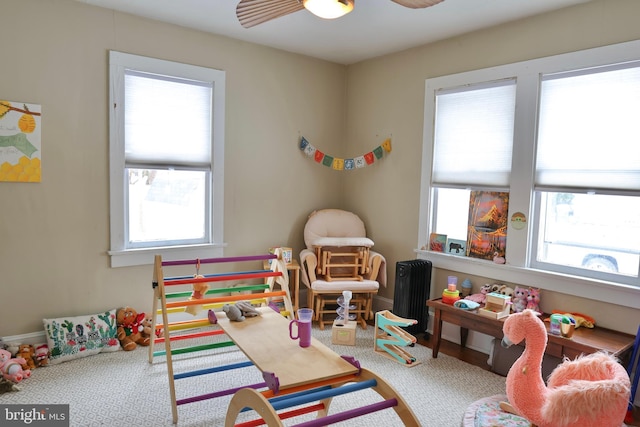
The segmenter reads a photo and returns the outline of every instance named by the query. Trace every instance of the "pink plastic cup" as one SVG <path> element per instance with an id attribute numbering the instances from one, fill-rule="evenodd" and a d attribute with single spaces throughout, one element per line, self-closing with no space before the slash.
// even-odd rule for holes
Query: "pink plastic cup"
<path id="1" fill-rule="evenodd" d="M 290 321 L 289 326 L 289 330 L 290 338 L 294 340 L 299 340 L 300 347 L 309 347 L 311 343 L 311 329 L 313 313 L 313 310 L 308 308 L 302 308 L 298 310 L 298 319 Z M 292 328 L 295 323 L 297 327 L 297 334 L 295 337 L 293 334 L 293 330 Z"/>

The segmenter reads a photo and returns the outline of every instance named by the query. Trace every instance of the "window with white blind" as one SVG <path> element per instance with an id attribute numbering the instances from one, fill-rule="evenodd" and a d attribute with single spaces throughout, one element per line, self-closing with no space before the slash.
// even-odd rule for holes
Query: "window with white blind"
<path id="1" fill-rule="evenodd" d="M 436 267 L 559 291 L 630 305 L 628 290 L 640 288 L 640 108 L 640 41 L 636 41 L 491 68 L 428 79 L 425 90 L 425 116 L 419 236 L 419 253 L 432 260 Z M 470 193 L 475 190 L 509 192 L 509 220 L 506 242 L 506 265 L 498 265 L 488 260 L 431 251 L 428 244 L 430 235 L 435 232 L 451 239 L 466 241 L 468 232 Z M 603 295 L 602 283 L 609 285 L 609 291 Z"/>
<path id="2" fill-rule="evenodd" d="M 625 277 L 637 278 L 640 265 L 640 188 L 640 122 L 637 118 L 640 113 L 640 62 L 628 63 L 543 75 L 541 79 L 535 177 L 535 203 L 537 226 L 533 230 L 531 266 L 576 274 L 585 274 L 604 279 L 616 274 L 622 282 Z M 589 269 L 587 273 L 576 272 L 576 269 Z"/>
<path id="3" fill-rule="evenodd" d="M 222 240 L 224 127 L 224 72 L 212 69 L 116 52 L 110 52 L 110 96 L 111 248 L 112 266 L 133 265 L 152 262 L 155 254 L 189 256 L 190 250 L 218 256 Z"/>
<path id="4" fill-rule="evenodd" d="M 508 191 L 511 171 L 514 116 L 515 104 L 515 81 L 513 79 L 501 81 L 440 90 L 436 94 L 432 183 L 434 203 L 434 231 L 454 239 L 466 240 L 469 199 L 471 190 L 487 190 Z"/>

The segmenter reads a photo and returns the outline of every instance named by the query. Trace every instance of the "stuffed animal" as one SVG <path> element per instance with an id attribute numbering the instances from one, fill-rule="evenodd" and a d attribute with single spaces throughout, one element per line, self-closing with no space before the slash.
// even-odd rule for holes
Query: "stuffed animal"
<path id="1" fill-rule="evenodd" d="M 241 310 L 242 314 L 246 317 L 254 317 L 259 316 L 262 314 L 257 310 L 247 301 L 243 300 L 244 301 L 238 301 L 235 305 Z"/>
<path id="2" fill-rule="evenodd" d="M 139 313 L 134 309 L 130 307 L 124 307 L 118 309 L 116 313 L 117 331 L 117 335 L 122 347 L 126 351 L 130 351 L 135 349 L 137 345 L 146 346 L 150 345 L 150 336 L 144 333 L 144 325 L 142 324 L 145 318 L 145 313 Z"/>
<path id="3" fill-rule="evenodd" d="M 498 293 L 508 296 L 513 297 L 514 289 L 506 285 L 500 285 L 497 291 Z"/>
<path id="4" fill-rule="evenodd" d="M 49 365 L 49 349 L 47 343 L 42 343 L 44 344 L 39 344 L 35 345 L 35 362 L 38 367 L 43 367 Z"/>
<path id="5" fill-rule="evenodd" d="M 539 302 L 540 304 L 540 289 L 538 288 L 529 288 L 528 296 L 527 300 L 527 304 L 526 308 L 534 311 L 540 313 Z"/>
<path id="6" fill-rule="evenodd" d="M 31 370 L 23 370 L 21 365 L 27 362 L 22 358 L 12 358 L 11 354 L 8 350 L 0 349 L 0 371 L 5 379 L 14 383 L 22 382 L 22 380 L 31 376 Z"/>
<path id="7" fill-rule="evenodd" d="M 486 295 L 491 292 L 492 292 L 493 287 L 497 285 L 495 285 L 486 284 L 481 287 L 480 292 L 480 293 L 470 295 L 464 298 L 470 300 L 479 304 L 484 304 L 486 300 Z"/>
<path id="8" fill-rule="evenodd" d="M 7 380 L 0 376 L 0 394 L 2 394 L 6 392 L 15 391 L 19 391 L 19 389 L 16 385 L 16 384 L 12 382 Z"/>
<path id="9" fill-rule="evenodd" d="M 579 356 L 573 360 L 566 359 L 555 368 L 545 381 L 542 374 L 542 360 L 548 340 L 547 329 L 537 313 L 530 310 L 508 316 L 504 323 L 502 345 L 506 347 L 512 344 L 525 343 L 525 349 L 521 356 L 511 366 L 506 379 L 506 394 L 508 398 L 508 404 L 500 406 L 527 419 L 530 423 L 540 427 L 621 427 L 629 404 L 631 387 L 629 375 L 626 370 L 613 355 L 602 352 Z"/>
<path id="10" fill-rule="evenodd" d="M 245 317 L 240 309 L 240 308 L 235 305 L 227 304 L 223 305 L 223 310 L 226 314 L 228 319 L 232 321 L 236 321 L 241 322 L 245 320 Z"/>
<path id="11" fill-rule="evenodd" d="M 153 328 L 153 320 L 151 316 L 145 314 L 145 316 L 142 322 L 143 330 L 142 328 L 142 333 L 145 337 L 146 336 L 150 337 L 154 335 Z"/>
<path id="12" fill-rule="evenodd" d="M 512 298 L 512 311 L 518 313 L 523 311 L 526 309 L 529 292 L 526 288 L 520 286 L 516 286 Z"/>
<path id="13" fill-rule="evenodd" d="M 9 351 L 12 356 L 14 356 L 18 353 L 21 343 L 9 343 L 7 346 L 6 350 Z"/>
<path id="14" fill-rule="evenodd" d="M 192 294 L 189 299 L 190 301 L 202 299 L 205 295 L 209 288 L 209 284 L 205 282 L 200 282 L 196 283 L 193 283 L 192 286 L 193 289 Z M 185 308 L 185 312 L 189 313 L 195 316 L 197 313 L 203 309 L 202 305 L 190 305 Z M 193 278 L 205 278 L 201 275 L 197 275 Z"/>
<path id="15" fill-rule="evenodd" d="M 32 370 L 36 368 L 36 364 L 34 359 L 35 355 L 35 349 L 33 345 L 27 344 L 20 345 L 17 353 L 15 357 L 18 358 L 23 358 L 25 361 L 25 363 L 21 365 L 23 370 Z"/>

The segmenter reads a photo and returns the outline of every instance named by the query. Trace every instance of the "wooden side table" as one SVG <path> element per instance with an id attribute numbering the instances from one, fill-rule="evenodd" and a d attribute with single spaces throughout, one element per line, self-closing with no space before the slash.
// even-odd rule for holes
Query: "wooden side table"
<path id="1" fill-rule="evenodd" d="M 620 332 L 598 327 L 591 329 L 583 327 L 575 330 L 571 339 L 548 333 L 548 342 L 545 353 L 551 356 L 559 358 L 565 356 L 572 359 L 583 353 L 588 354 L 603 350 L 619 357 L 631 348 L 634 342 L 634 336 Z M 477 331 L 499 339 L 503 338 L 502 328 L 506 317 L 501 319 L 493 319 L 479 315 L 476 310 L 470 311 L 459 309 L 451 305 L 444 304 L 441 299 L 427 300 L 427 306 L 434 310 L 433 344 L 432 352 L 433 359 L 437 357 L 441 341 L 442 321 L 460 326 L 461 347 L 465 347 L 469 329 Z M 550 325 L 546 321 L 547 331 Z"/>
<path id="2" fill-rule="evenodd" d="M 299 305 L 299 295 L 300 273 L 300 265 L 296 259 L 292 259 L 290 264 L 286 264 L 287 271 L 289 272 L 289 288 L 292 295 L 294 312 L 297 312 Z M 263 268 L 266 269 L 270 268 L 268 260 L 263 260 Z"/>

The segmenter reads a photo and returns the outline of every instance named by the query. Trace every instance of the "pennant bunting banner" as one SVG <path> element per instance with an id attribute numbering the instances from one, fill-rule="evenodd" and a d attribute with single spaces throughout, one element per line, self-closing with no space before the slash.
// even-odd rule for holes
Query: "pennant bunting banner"
<path id="1" fill-rule="evenodd" d="M 308 142 L 305 137 L 301 137 L 299 145 L 300 150 L 308 157 L 313 158 L 315 162 L 331 168 L 335 170 L 352 170 L 365 167 L 372 164 L 377 160 L 382 159 L 384 155 L 392 151 L 391 139 L 386 139 L 382 144 L 371 151 L 362 155 L 355 157 L 346 159 L 328 155 L 318 149 Z"/>

